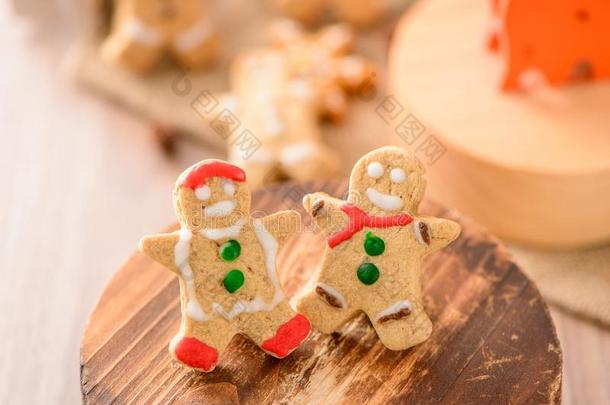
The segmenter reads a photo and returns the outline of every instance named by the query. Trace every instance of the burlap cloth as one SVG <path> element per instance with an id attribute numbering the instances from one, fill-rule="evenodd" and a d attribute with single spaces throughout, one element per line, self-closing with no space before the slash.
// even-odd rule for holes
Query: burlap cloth
<path id="1" fill-rule="evenodd" d="M 512 244 L 508 244 L 509 249 L 513 254 L 516 262 L 520 264 L 525 273 L 534 281 L 547 301 L 560 307 L 595 321 L 610 325 L 610 245 L 576 251 L 544 251 Z"/>

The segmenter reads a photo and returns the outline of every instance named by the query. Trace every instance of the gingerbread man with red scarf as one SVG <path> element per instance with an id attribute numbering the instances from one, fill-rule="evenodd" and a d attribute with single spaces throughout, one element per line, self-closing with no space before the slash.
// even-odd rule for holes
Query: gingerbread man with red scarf
<path id="1" fill-rule="evenodd" d="M 346 201 L 333 198 L 324 193 L 316 193 L 305 196 L 303 204 L 319 228 L 327 237 L 326 251 L 321 267 L 301 296 L 296 299 L 298 312 L 305 314 L 315 327 L 325 333 L 332 333 L 363 310 L 369 317 L 382 343 L 391 350 L 403 350 L 426 340 L 431 334 L 432 324 L 423 307 L 421 284 L 421 264 L 425 256 L 446 246 L 459 236 L 460 228 L 456 222 L 440 218 L 417 216 L 417 210 L 425 190 L 424 168 L 412 153 L 393 147 L 383 147 L 367 154 L 357 162 L 351 174 L 349 195 Z"/>
<path id="2" fill-rule="evenodd" d="M 208 372 L 215 368 L 220 356 L 235 334 L 245 334 L 266 352 L 277 358 L 283 358 L 297 348 L 309 335 L 311 328 L 309 321 L 302 315 L 295 313 L 289 306 L 276 276 L 276 255 L 288 236 L 299 229 L 300 215 L 295 211 L 283 211 L 259 218 L 250 217 L 250 192 L 246 183 L 246 174 L 241 168 L 219 160 L 205 160 L 186 170 L 178 179 L 174 192 L 174 205 L 181 229 L 172 233 L 147 236 L 140 241 L 140 251 L 177 274 L 180 282 L 182 315 L 180 329 L 169 345 L 171 355 L 186 366 Z"/>

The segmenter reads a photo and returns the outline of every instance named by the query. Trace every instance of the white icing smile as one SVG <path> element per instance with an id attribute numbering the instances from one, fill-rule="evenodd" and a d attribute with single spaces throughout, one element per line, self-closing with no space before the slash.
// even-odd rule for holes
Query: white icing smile
<path id="1" fill-rule="evenodd" d="M 227 216 L 231 214 L 235 208 L 236 204 L 234 200 L 223 200 L 211 205 L 207 207 L 203 211 L 204 215 L 208 217 L 222 217 Z"/>
<path id="2" fill-rule="evenodd" d="M 396 211 L 401 209 L 404 204 L 403 200 L 399 197 L 385 194 L 378 191 L 370 187 L 366 191 L 367 197 L 372 204 L 381 209 L 387 211 Z"/>

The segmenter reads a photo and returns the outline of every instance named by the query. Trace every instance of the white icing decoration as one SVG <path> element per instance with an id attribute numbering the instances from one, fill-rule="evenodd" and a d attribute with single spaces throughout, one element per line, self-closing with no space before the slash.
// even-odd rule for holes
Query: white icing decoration
<path id="1" fill-rule="evenodd" d="M 261 110 L 263 122 L 263 125 L 268 135 L 273 136 L 280 136 L 284 128 L 283 124 L 281 121 L 279 112 L 277 107 L 271 102 L 261 106 Z"/>
<path id="2" fill-rule="evenodd" d="M 427 246 L 421 234 L 421 232 L 420 225 L 421 221 L 417 220 L 415 222 L 414 220 L 413 228 L 416 239 L 421 245 Z"/>
<path id="3" fill-rule="evenodd" d="M 316 149 L 314 144 L 306 141 L 304 142 L 296 143 L 289 146 L 283 148 L 280 154 L 280 160 L 283 165 L 288 166 L 294 165 L 300 163 L 305 160 L 310 158 L 316 153 Z"/>
<path id="4" fill-rule="evenodd" d="M 305 101 L 309 101 L 313 99 L 314 92 L 311 85 L 307 81 L 300 79 L 294 79 L 289 84 L 289 88 L 290 92 L 298 98 Z"/>
<path id="5" fill-rule="evenodd" d="M 406 180 L 406 174 L 404 170 L 400 168 L 395 168 L 391 170 L 390 175 L 391 181 L 394 183 L 400 184 L 405 182 Z"/>
<path id="6" fill-rule="evenodd" d="M 235 317 L 242 313 L 253 313 L 263 311 L 270 311 L 274 308 L 285 298 L 276 275 L 276 258 L 278 246 L 276 239 L 269 233 L 260 219 L 253 220 L 255 234 L 263 250 L 265 257 L 265 264 L 268 277 L 274 288 L 274 296 L 271 302 L 267 303 L 258 295 L 252 300 L 238 300 L 228 312 L 221 305 L 215 302 L 211 304 L 214 311 L 226 319 L 230 321 Z"/>
<path id="7" fill-rule="evenodd" d="M 204 208 L 203 212 L 206 217 L 223 217 L 231 214 L 235 208 L 236 204 L 234 200 L 223 200 L 211 205 Z"/>
<path id="8" fill-rule="evenodd" d="M 385 309 L 379 313 L 377 315 L 375 319 L 378 321 L 382 317 L 396 313 L 405 308 L 411 310 L 413 309 L 412 304 L 409 300 L 402 300 L 397 302 Z"/>
<path id="9" fill-rule="evenodd" d="M 362 60 L 359 58 L 351 56 L 348 56 L 343 59 L 341 66 L 343 76 L 352 84 L 357 84 L 364 75 L 365 71 L 365 66 Z"/>
<path id="10" fill-rule="evenodd" d="M 400 197 L 384 194 L 372 188 L 367 188 L 366 193 L 367 197 L 372 204 L 383 210 L 388 211 L 395 211 L 399 210 L 403 207 L 404 203 Z"/>
<path id="11" fill-rule="evenodd" d="M 161 33 L 153 28 L 147 26 L 142 22 L 135 18 L 131 18 L 121 26 L 121 34 L 129 38 L 139 44 L 154 46 L 162 43 L 163 38 Z"/>
<path id="12" fill-rule="evenodd" d="M 195 193 L 198 199 L 204 201 L 208 200 L 211 196 L 211 191 L 209 187 L 210 186 L 204 185 L 200 187 L 198 187 L 195 191 Z"/>
<path id="13" fill-rule="evenodd" d="M 338 49 L 341 47 L 346 46 L 350 42 L 352 37 L 350 31 L 338 26 L 331 26 L 325 30 L 323 40 L 328 47 L 332 50 Z"/>
<path id="14" fill-rule="evenodd" d="M 223 187 L 225 195 L 229 196 L 233 196 L 235 193 L 235 188 L 234 184 L 230 181 L 228 181 L 223 184 Z"/>
<path id="15" fill-rule="evenodd" d="M 222 228 L 215 228 L 201 229 L 200 234 L 204 237 L 211 240 L 216 240 L 233 238 L 237 237 L 240 233 L 242 228 L 246 222 L 245 218 L 241 218 L 233 225 L 228 227 Z"/>
<path id="16" fill-rule="evenodd" d="M 347 308 L 347 302 L 343 295 L 340 292 L 326 284 L 320 282 L 318 284 L 321 288 L 325 290 L 325 292 L 332 296 L 338 301 L 339 301 L 342 307 L 343 308 Z"/>
<path id="17" fill-rule="evenodd" d="M 265 262 L 268 276 L 275 290 L 274 296 L 270 310 L 274 307 L 282 300 L 284 296 L 276 274 L 276 259 L 278 247 L 277 241 L 273 236 L 265 227 L 261 219 L 253 220 L 254 230 L 265 255 Z"/>
<path id="18" fill-rule="evenodd" d="M 202 19 L 196 24 L 178 36 L 174 43 L 175 48 L 180 52 L 187 52 L 195 48 L 210 38 L 213 32 L 211 24 L 207 21 Z"/>
<path id="19" fill-rule="evenodd" d="M 203 322 L 210 319 L 208 315 L 206 314 L 197 300 L 195 290 L 193 273 L 189 263 L 190 251 L 190 244 L 192 237 L 192 232 L 187 228 L 182 228 L 179 233 L 179 239 L 174 249 L 175 264 L 180 270 L 182 278 L 186 285 L 187 293 L 187 315 L 194 320 L 198 322 Z"/>
<path id="20" fill-rule="evenodd" d="M 384 172 L 384 168 L 382 164 L 378 162 L 371 162 L 367 167 L 367 172 L 368 176 L 375 179 L 380 177 L 383 176 Z"/>

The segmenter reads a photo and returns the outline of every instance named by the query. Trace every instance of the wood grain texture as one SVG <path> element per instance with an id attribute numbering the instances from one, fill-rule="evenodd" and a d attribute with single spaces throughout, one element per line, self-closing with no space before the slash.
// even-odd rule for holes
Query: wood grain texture
<path id="1" fill-rule="evenodd" d="M 534 91 L 505 93 L 499 89 L 504 68 L 500 56 L 486 52 L 484 42 L 492 21 L 490 2 L 475 0 L 423 0 L 417 2 L 403 17 L 395 33 L 389 56 L 389 87 L 402 106 L 434 134 L 447 151 L 429 171 L 429 195 L 467 214 L 499 236 L 529 245 L 549 247 L 573 247 L 604 243 L 610 240 L 610 154 L 610 82 L 603 81 L 557 88 L 539 88 Z"/>
<path id="2" fill-rule="evenodd" d="M 108 285 L 92 315 L 83 340 L 81 354 L 81 386 L 85 403 L 156 403 L 201 401 L 205 403 L 417 403 L 439 402 L 451 404 L 484 402 L 503 403 L 559 403 L 561 388 L 561 350 L 547 308 L 533 285 L 510 259 L 504 247 L 484 229 L 458 214 L 426 200 L 421 212 L 460 221 L 464 234 L 451 246 L 425 262 L 424 283 L 425 303 L 435 325 L 432 337 L 422 345 L 403 352 L 388 351 L 378 340 L 367 319 L 363 315 L 345 325 L 339 333 L 325 335 L 315 332 L 305 344 L 286 359 L 278 360 L 266 355 L 244 337 L 236 337 L 223 356 L 216 371 L 208 374 L 189 371 L 171 362 L 166 345 L 178 328 L 179 318 L 178 284 L 174 274 L 139 254 L 134 254 Z M 279 257 L 280 279 L 289 297 L 300 288 L 321 259 L 323 241 L 307 220 L 304 231 L 290 241 Z M 318 182 L 278 187 L 254 194 L 253 210 L 267 212 L 298 207 L 302 193 L 323 190 L 338 196 L 346 192 L 346 182 Z"/>
<path id="3" fill-rule="evenodd" d="M 59 72 L 60 57 L 78 33 L 75 29 L 82 20 L 83 0 L 51 0 L 36 3 L 31 12 L 38 14 L 27 22 L 10 13 L 10 3 L 0 3 L 0 39 L 6 62 L 0 67 L 0 158 L 6 170 L 0 171 L 0 182 L 5 198 L 0 199 L 0 223 L 3 229 L 0 258 L 3 281 L 0 285 L 0 382 L 0 404 L 40 403 L 51 404 L 80 404 L 79 352 L 86 323 L 104 287 L 135 246 L 141 235 L 157 231 L 172 219 L 172 205 L 168 191 L 183 168 L 203 158 L 222 157 L 217 151 L 194 148 L 181 143 L 175 160 L 167 160 L 151 140 L 148 124 L 123 111 L 79 93 Z M 610 329 L 584 320 L 551 306 L 564 357 L 564 375 L 562 381 L 563 405 L 610 404 Z M 386 139 L 366 133 L 355 132 L 329 139 L 345 159 L 346 167 L 374 146 L 386 143 Z M 181 398 L 188 401 L 198 394 L 193 390 Z M 34 0 L 14 0 L 34 5 Z M 230 387 L 220 392 L 238 392 Z M 583 294 L 575 287 L 573 294 Z M 601 289 L 609 285 L 597 283 Z M 149 181 L 152 172 L 156 181 Z"/>

